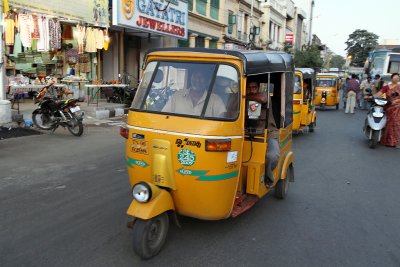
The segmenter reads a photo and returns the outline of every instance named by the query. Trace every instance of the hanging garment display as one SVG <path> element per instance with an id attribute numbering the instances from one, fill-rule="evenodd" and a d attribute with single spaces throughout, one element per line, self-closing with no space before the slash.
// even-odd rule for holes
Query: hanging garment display
<path id="1" fill-rule="evenodd" d="M 75 64 L 78 63 L 78 50 L 76 49 L 68 49 L 70 50 L 66 50 L 65 55 L 65 56 L 67 63 L 71 64 Z"/>
<path id="2" fill-rule="evenodd" d="M 96 38 L 95 29 L 88 27 L 86 30 L 85 48 L 85 52 L 90 52 L 88 53 L 97 52 L 96 45 Z"/>
<path id="3" fill-rule="evenodd" d="M 4 21 L 5 27 L 4 40 L 5 38 L 5 45 L 14 45 L 15 31 L 15 23 L 14 18 L 8 17 L 6 17 Z"/>
<path id="4" fill-rule="evenodd" d="M 40 35 L 38 23 L 38 16 L 34 15 L 32 15 L 32 20 L 33 26 L 31 38 L 34 39 L 39 39 L 40 37 Z"/>
<path id="5" fill-rule="evenodd" d="M 20 14 L 19 17 L 19 30 L 22 43 L 23 46 L 27 48 L 31 48 L 32 44 L 32 33 L 34 28 L 33 24 L 33 20 L 32 15 L 24 14 Z"/>
<path id="6" fill-rule="evenodd" d="M 20 36 L 20 34 L 18 31 L 15 35 L 14 45 L 13 54 L 16 56 L 20 53 L 22 52 L 22 44 Z"/>
<path id="7" fill-rule="evenodd" d="M 49 49 L 49 23 L 48 18 L 47 18 L 43 16 L 39 16 L 38 19 L 38 25 L 40 38 L 37 43 L 37 50 L 40 51 L 48 51 Z"/>
<path id="8" fill-rule="evenodd" d="M 86 32 L 86 27 L 82 26 L 78 24 L 76 27 L 77 31 L 77 35 L 78 51 L 80 54 L 84 52 L 84 40 Z"/>
<path id="9" fill-rule="evenodd" d="M 62 39 L 65 40 L 73 40 L 73 31 L 71 26 L 69 25 L 63 25 L 62 28 Z"/>
<path id="10" fill-rule="evenodd" d="M 51 18 L 53 19 L 49 19 L 49 29 L 50 47 L 49 45 L 50 50 L 57 50 L 61 49 L 61 41 L 62 43 L 61 34 L 61 26 L 59 21 L 57 20 L 59 19 Z"/>
<path id="11" fill-rule="evenodd" d="M 96 48 L 99 49 L 103 49 L 104 47 L 104 33 L 102 29 L 95 29 Z"/>
<path id="12" fill-rule="evenodd" d="M 78 58 L 79 66 L 79 71 L 82 73 L 86 73 L 91 71 L 90 62 L 90 54 L 85 53 L 83 54 L 79 54 Z"/>

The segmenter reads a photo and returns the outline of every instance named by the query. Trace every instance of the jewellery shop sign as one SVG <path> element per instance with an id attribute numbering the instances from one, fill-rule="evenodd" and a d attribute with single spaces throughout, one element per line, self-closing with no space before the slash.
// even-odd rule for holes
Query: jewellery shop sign
<path id="1" fill-rule="evenodd" d="M 92 1 L 84 0 L 67 0 L 69 1 L 61 0 L 8 0 L 10 7 L 43 14 L 55 16 L 87 23 L 97 26 L 104 27 L 109 27 L 109 9 L 108 0 L 90 0 Z"/>
<path id="2" fill-rule="evenodd" d="M 188 9 L 188 5 L 186 0 L 113 0 L 113 24 L 116 25 L 140 30 L 146 32 L 156 33 L 162 35 L 166 35 L 176 37 L 180 39 L 187 39 Z"/>

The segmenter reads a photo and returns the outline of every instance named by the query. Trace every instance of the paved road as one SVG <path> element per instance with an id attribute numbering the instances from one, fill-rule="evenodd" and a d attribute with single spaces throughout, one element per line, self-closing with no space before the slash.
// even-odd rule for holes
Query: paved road
<path id="1" fill-rule="evenodd" d="M 318 126 L 315 133 L 305 133 L 294 136 L 295 166 L 295 183 L 291 184 L 288 199 L 281 201 L 269 196 L 260 201 L 250 211 L 235 219 L 213 222 L 201 221 L 189 218 L 181 218 L 182 229 L 172 226 L 165 247 L 157 257 L 148 261 L 140 261 L 131 250 L 131 230 L 125 227 L 127 220 L 125 213 L 130 201 L 129 187 L 124 161 L 124 145 L 116 127 L 89 127 L 81 138 L 72 137 L 67 131 L 58 130 L 55 134 L 0 140 L 0 266 L 346 266 L 400 266 L 400 176 L 398 170 L 400 150 L 390 149 L 381 146 L 374 150 L 369 149 L 361 130 L 364 116 L 360 111 L 354 115 L 345 115 L 342 110 L 318 111 Z"/>

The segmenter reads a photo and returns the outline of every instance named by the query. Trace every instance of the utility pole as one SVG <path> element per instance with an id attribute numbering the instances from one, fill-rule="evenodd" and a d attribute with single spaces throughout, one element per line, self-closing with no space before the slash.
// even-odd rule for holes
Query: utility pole
<path id="1" fill-rule="evenodd" d="M 315 1 L 313 0 L 311 0 L 311 8 L 310 12 L 309 33 L 309 39 L 308 44 L 310 47 L 312 40 L 312 31 L 313 15 L 313 11 L 315 3 Z"/>

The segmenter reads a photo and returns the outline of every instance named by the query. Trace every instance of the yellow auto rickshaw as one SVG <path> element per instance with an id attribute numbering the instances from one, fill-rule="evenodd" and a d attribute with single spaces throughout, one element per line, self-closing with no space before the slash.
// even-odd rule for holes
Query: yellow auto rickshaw
<path id="1" fill-rule="evenodd" d="M 126 127 L 121 127 L 121 135 L 126 138 L 126 160 L 132 195 L 132 201 L 126 213 L 134 219 L 127 224 L 133 228 L 133 249 L 143 259 L 151 258 L 159 252 L 166 239 L 170 217 L 177 223 L 179 214 L 205 220 L 219 220 L 237 216 L 251 207 L 258 200 L 273 189 L 277 198 L 285 198 L 288 191 L 288 186 L 294 179 L 291 127 L 292 127 L 292 104 L 294 69 L 292 57 L 288 54 L 281 52 L 247 51 L 228 51 L 215 49 L 193 48 L 160 48 L 145 53 L 141 82 L 129 111 Z M 269 132 L 266 128 L 266 120 L 271 118 L 269 114 L 273 116 L 279 131 L 278 139 L 280 151 L 278 163 L 273 170 L 273 184 L 266 186 L 265 181 L 267 151 Z M 272 95 L 266 104 L 255 103 L 255 101 L 246 101 L 246 83 L 249 78 L 256 79 L 260 84 L 260 90 Z M 249 121 L 256 123 L 255 127 L 247 127 Z"/>
<path id="2" fill-rule="evenodd" d="M 339 108 L 340 99 L 339 90 L 339 75 L 335 73 L 318 73 L 316 79 L 316 92 L 315 105 L 320 106 L 323 110 L 327 106 L 335 106 L 337 111 Z"/>
<path id="3" fill-rule="evenodd" d="M 295 74 L 295 78 L 293 100 L 293 127 L 292 127 L 294 131 L 300 131 L 307 127 L 311 133 L 314 131 L 316 123 L 315 98 L 315 71 L 310 68 L 296 68 Z"/>

